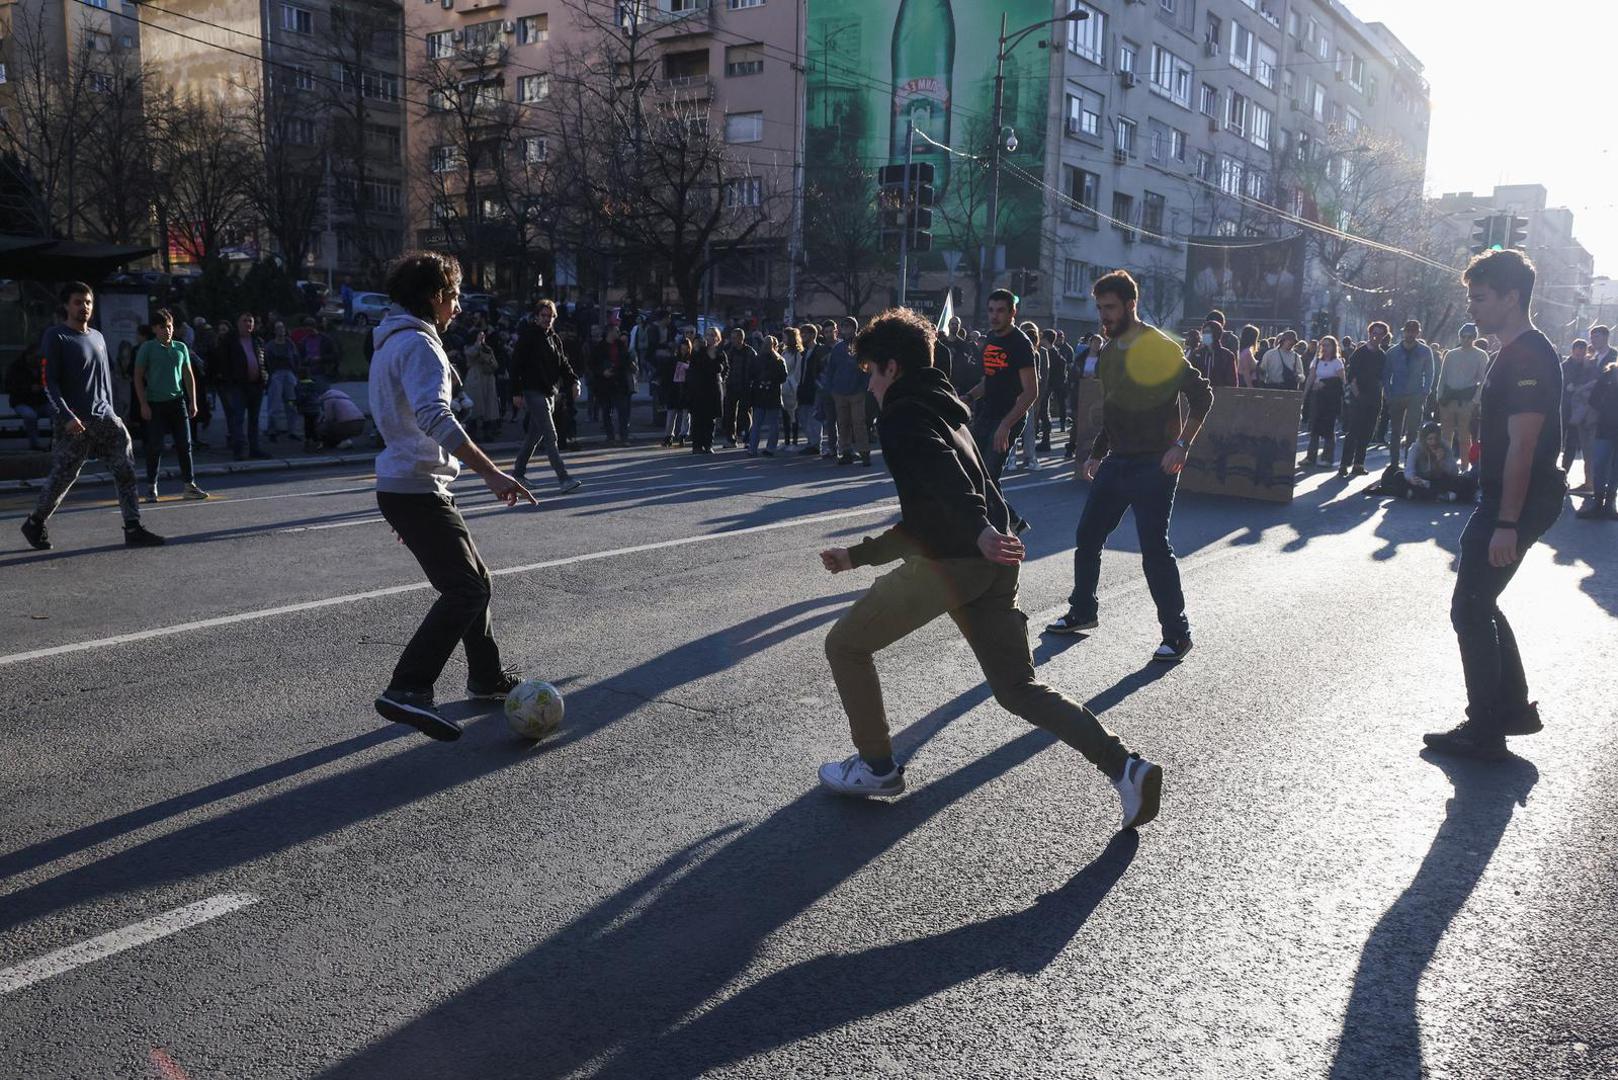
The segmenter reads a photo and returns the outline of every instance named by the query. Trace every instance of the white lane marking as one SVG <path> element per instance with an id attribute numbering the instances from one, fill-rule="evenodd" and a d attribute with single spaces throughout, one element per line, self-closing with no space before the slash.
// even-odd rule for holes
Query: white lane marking
<path id="1" fill-rule="evenodd" d="M 0 971 L 0 995 L 8 994 L 49 978 L 171 935 L 257 903 L 263 898 L 249 893 L 226 893 L 175 909 L 143 921 L 55 951 Z"/>
<path id="2" fill-rule="evenodd" d="M 166 637 L 198 630 L 208 629 L 428 589 L 432 585 L 424 581 L 221 616 L 0 656 L 0 666 Z M 898 508 L 895 499 L 856 509 L 789 519 L 778 522 L 575 555 L 490 571 L 493 576 L 505 576 L 629 555 L 850 518 L 893 513 Z M 1004 488 L 1009 492 L 1072 482 L 1070 476 L 1056 478 Z"/>

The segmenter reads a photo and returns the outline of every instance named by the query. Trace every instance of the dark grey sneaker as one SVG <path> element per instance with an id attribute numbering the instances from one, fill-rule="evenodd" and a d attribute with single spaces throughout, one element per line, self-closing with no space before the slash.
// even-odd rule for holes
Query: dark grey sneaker
<path id="1" fill-rule="evenodd" d="M 442 716 L 435 707 L 433 695 L 429 692 L 399 690 L 390 688 L 375 699 L 375 707 L 378 713 L 389 721 L 408 725 L 437 741 L 454 741 L 462 735 L 462 728 L 453 721 Z"/>
<path id="2" fill-rule="evenodd" d="M 1499 713 L 1502 723 L 1502 733 L 1507 736 L 1523 736 L 1535 734 L 1543 730 L 1543 725 L 1539 713 L 1537 701 L 1517 706 L 1500 707 Z"/>
<path id="3" fill-rule="evenodd" d="M 126 525 L 124 529 L 124 542 L 127 547 L 146 547 L 161 546 L 166 543 L 165 538 L 147 530 L 143 524 L 138 522 L 132 525 Z"/>
<path id="4" fill-rule="evenodd" d="M 1152 658 L 1153 662 L 1168 663 L 1176 663 L 1183 659 L 1191 650 L 1193 646 L 1193 642 L 1190 636 L 1172 640 L 1165 639 L 1153 653 Z"/>
<path id="5" fill-rule="evenodd" d="M 1070 635 L 1097 628 L 1099 624 L 1098 619 L 1094 617 L 1083 617 L 1070 608 L 1065 614 L 1047 625 L 1045 629 L 1047 633 Z"/>
<path id="6" fill-rule="evenodd" d="M 30 546 L 37 550 L 48 550 L 53 547 L 46 524 L 35 519 L 31 514 L 24 521 L 21 526 L 21 531 Z"/>
<path id="7" fill-rule="evenodd" d="M 1492 761 L 1505 760 L 1511 756 L 1507 748 L 1504 735 L 1498 732 L 1484 732 L 1473 721 L 1469 720 L 1446 732 L 1428 733 L 1423 736 L 1424 744 L 1436 753 Z"/>
<path id="8" fill-rule="evenodd" d="M 469 679 L 466 688 L 467 696 L 474 699 L 503 700 L 523 681 L 523 676 L 516 672 L 505 669 L 492 681 Z"/>

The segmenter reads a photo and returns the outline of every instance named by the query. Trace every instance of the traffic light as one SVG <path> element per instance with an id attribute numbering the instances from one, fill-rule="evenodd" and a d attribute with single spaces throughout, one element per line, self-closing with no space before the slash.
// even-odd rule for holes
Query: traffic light
<path id="1" fill-rule="evenodd" d="M 1525 247 L 1527 236 L 1528 222 L 1526 218 L 1512 214 L 1506 216 L 1506 232 L 1505 247 L 1509 249 L 1516 249 L 1520 250 Z"/>
<path id="2" fill-rule="evenodd" d="M 1497 214 L 1475 219 L 1471 251 L 1472 255 L 1478 255 L 1490 250 L 1498 250 L 1499 246 L 1497 238 L 1500 234 L 1499 225 L 1501 220 Z"/>
<path id="3" fill-rule="evenodd" d="M 908 228 L 910 250 L 914 252 L 930 251 L 932 246 L 933 207 L 935 202 L 933 163 L 914 163 L 909 166 L 909 190 L 906 190 L 906 166 L 902 164 L 882 166 L 879 170 L 878 204 L 882 245 L 889 250 L 898 250 L 901 233 Z"/>

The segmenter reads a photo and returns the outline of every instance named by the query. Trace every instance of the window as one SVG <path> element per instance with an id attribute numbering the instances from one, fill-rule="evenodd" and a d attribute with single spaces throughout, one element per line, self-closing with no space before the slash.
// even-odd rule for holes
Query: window
<path id="1" fill-rule="evenodd" d="M 1186 133 L 1177 129 L 1170 129 L 1170 157 L 1179 162 L 1183 163 L 1187 160 L 1188 139 Z"/>
<path id="2" fill-rule="evenodd" d="M 427 34 L 425 38 L 426 42 L 426 51 L 428 59 L 444 59 L 453 55 L 456 47 L 453 37 L 454 31 L 442 31 Z"/>
<path id="3" fill-rule="evenodd" d="M 390 126 L 367 124 L 365 130 L 365 147 L 368 153 L 387 162 L 399 162 L 402 144 L 399 128 Z"/>
<path id="4" fill-rule="evenodd" d="M 519 45 L 543 44 L 548 41 L 548 15 L 541 14 L 523 17 L 517 20 L 517 37 Z"/>
<path id="5" fill-rule="evenodd" d="M 1329 59 L 1331 55 L 1330 41 L 1322 31 L 1317 38 L 1317 53 L 1320 60 L 1324 61 Z M 1312 19 L 1311 24 L 1315 25 Z"/>
<path id="6" fill-rule="evenodd" d="M 345 64 L 340 70 L 342 87 L 345 92 L 352 92 L 357 88 L 363 98 L 385 101 L 396 101 L 398 97 L 398 82 L 397 77 L 368 69 L 356 69 Z"/>
<path id="7" fill-rule="evenodd" d="M 109 6 L 109 0 L 86 0 L 88 6 L 106 10 Z"/>
<path id="8" fill-rule="evenodd" d="M 293 89 L 299 91 L 314 91 L 316 87 L 316 77 L 313 69 L 300 65 L 290 65 L 290 81 Z"/>
<path id="9" fill-rule="evenodd" d="M 1153 92 L 1170 98 L 1177 104 L 1189 108 L 1191 103 L 1192 85 L 1192 68 L 1188 62 L 1161 46 L 1153 45 L 1151 79 Z"/>
<path id="10" fill-rule="evenodd" d="M 543 136 L 525 136 L 523 140 L 523 159 L 525 163 L 531 165 L 544 163 L 548 158 L 548 139 Z"/>
<path id="11" fill-rule="evenodd" d="M 467 26 L 463 32 L 466 36 L 462 40 L 462 47 L 469 52 L 475 49 L 494 49 L 499 47 L 501 36 L 504 32 L 500 19 L 485 19 L 484 21 Z"/>
<path id="12" fill-rule="evenodd" d="M 89 78 L 89 87 L 92 92 L 102 94 L 113 94 L 115 87 L 113 76 L 103 73 L 90 73 Z"/>
<path id="13" fill-rule="evenodd" d="M 451 106 L 449 95 L 446 91 L 434 89 L 428 91 L 427 100 L 427 107 L 429 112 L 446 112 L 450 110 Z"/>
<path id="14" fill-rule="evenodd" d="M 1271 129 L 1274 116 L 1270 110 L 1253 102 L 1249 102 L 1248 111 L 1248 136 L 1253 145 L 1266 151 L 1271 148 Z"/>
<path id="15" fill-rule="evenodd" d="M 763 141 L 764 113 L 760 111 L 744 113 L 727 114 L 725 120 L 725 143 L 750 143 Z"/>
<path id="16" fill-rule="evenodd" d="M 1162 194 L 1146 191 L 1143 195 L 1141 215 L 1141 225 L 1144 230 L 1155 233 L 1162 234 L 1164 223 L 1166 200 Z"/>
<path id="17" fill-rule="evenodd" d="M 119 46 L 123 49 L 132 49 L 135 44 L 133 36 L 129 34 L 124 34 L 119 36 Z"/>
<path id="18" fill-rule="evenodd" d="M 750 207 L 757 207 L 762 205 L 762 177 L 746 177 L 728 181 L 724 184 L 724 203 L 727 208 Z"/>
<path id="19" fill-rule="evenodd" d="M 431 172 L 437 174 L 443 174 L 457 171 L 463 167 L 464 159 L 458 147 L 450 145 L 438 145 L 430 147 L 429 166 Z"/>
<path id="20" fill-rule="evenodd" d="M 1116 131 L 1117 149 L 1133 156 L 1136 145 L 1135 139 L 1137 125 L 1135 121 L 1121 117 L 1117 120 Z"/>
<path id="21" fill-rule="evenodd" d="M 313 13 L 308 9 L 289 4 L 282 4 L 281 9 L 281 26 L 283 30 L 310 35 L 314 32 Z"/>
<path id="22" fill-rule="evenodd" d="M 1130 226 L 1134 224 L 1134 198 L 1121 192 L 1115 192 L 1112 201 L 1112 215 L 1114 227 L 1128 231 Z"/>
<path id="23" fill-rule="evenodd" d="M 291 117 L 286 120 L 286 140 L 293 145 L 312 145 L 315 140 L 315 130 L 313 121 L 303 117 Z"/>
<path id="24" fill-rule="evenodd" d="M 1199 111 L 1204 115 L 1211 118 L 1216 115 L 1218 96 L 1218 92 L 1212 85 L 1205 83 L 1201 87 L 1199 98 Z"/>
<path id="25" fill-rule="evenodd" d="M 1269 89 L 1275 88 L 1278 59 L 1277 51 L 1271 46 L 1263 42 L 1258 42 L 1256 48 L 1257 64 L 1255 76 L 1259 83 Z"/>
<path id="26" fill-rule="evenodd" d="M 1099 201 L 1100 175 L 1072 166 L 1064 166 L 1066 174 L 1066 193 L 1071 202 L 1086 210 L 1094 211 Z"/>
<path id="27" fill-rule="evenodd" d="M 1357 90 L 1364 91 L 1365 81 L 1365 63 L 1362 57 L 1356 54 L 1351 57 L 1349 68 L 1349 82 Z"/>
<path id="28" fill-rule="evenodd" d="M 1313 87 L 1310 102 L 1310 113 L 1316 121 L 1324 122 L 1326 101 L 1324 87 L 1316 82 Z"/>
<path id="29" fill-rule="evenodd" d="M 1248 112 L 1248 99 L 1236 92 L 1231 92 L 1228 98 L 1225 121 L 1225 125 L 1228 130 L 1238 135 L 1244 135 L 1246 131 Z"/>
<path id="30" fill-rule="evenodd" d="M 1066 102 L 1065 128 L 1069 135 L 1085 137 L 1098 140 L 1101 138 L 1101 97 L 1087 91 L 1067 94 Z"/>
<path id="31" fill-rule="evenodd" d="M 504 99 L 503 83 L 497 79 L 489 79 L 464 87 L 463 92 L 469 88 L 471 92 L 471 106 L 474 111 L 486 111 L 496 108 Z"/>
<path id="32" fill-rule="evenodd" d="M 1087 12 L 1088 18 L 1068 24 L 1068 47 L 1071 52 L 1085 59 L 1102 66 L 1106 65 L 1106 15 L 1082 0 L 1070 0 L 1069 11 L 1080 10 Z"/>
<path id="33" fill-rule="evenodd" d="M 1209 12 L 1207 16 L 1207 27 L 1205 40 L 1216 47 L 1220 44 L 1222 33 L 1222 21 L 1219 16 Z"/>
<path id="34" fill-rule="evenodd" d="M 112 36 L 109 34 L 91 31 L 87 33 L 84 39 L 85 46 L 88 51 L 110 54 L 112 50 Z"/>
<path id="35" fill-rule="evenodd" d="M 1311 161 L 1313 154 L 1313 139 L 1308 131 L 1300 131 L 1297 136 L 1294 148 L 1294 156 L 1296 161 L 1305 165 Z"/>
<path id="36" fill-rule="evenodd" d="M 1064 259 L 1063 290 L 1064 295 L 1070 297 L 1081 297 L 1089 295 L 1090 285 L 1094 279 L 1089 264 L 1078 260 Z"/>
<path id="37" fill-rule="evenodd" d="M 402 191 L 400 183 L 380 180 L 367 180 L 363 188 L 363 196 L 365 205 L 372 208 L 396 210 L 402 206 Z"/>
<path id="38" fill-rule="evenodd" d="M 1361 117 L 1355 109 L 1351 108 L 1347 108 L 1345 115 L 1344 126 L 1347 133 L 1352 134 L 1358 133 L 1363 122 Z"/>
<path id="39" fill-rule="evenodd" d="M 1138 46 L 1128 41 L 1122 41 L 1119 46 L 1118 63 L 1118 69 L 1119 73 L 1136 74 L 1138 65 Z"/>
<path id="40" fill-rule="evenodd" d="M 1151 160 L 1161 164 L 1167 160 L 1169 152 L 1169 130 L 1166 125 L 1154 119 L 1148 121 L 1149 140 L 1149 152 Z"/>
<path id="41" fill-rule="evenodd" d="M 727 77 L 747 76 L 762 73 L 764 65 L 762 44 L 744 44 L 727 47 L 725 73 Z"/>
<path id="42" fill-rule="evenodd" d="M 452 205 L 447 201 L 442 199 L 434 199 L 430 205 L 429 211 L 431 224 L 436 227 L 442 227 L 450 221 L 453 215 Z"/>
<path id="43" fill-rule="evenodd" d="M 1245 183 L 1244 188 L 1246 196 L 1258 200 L 1265 200 L 1268 195 L 1267 175 L 1263 171 L 1256 169 L 1248 169 L 1245 174 Z"/>
<path id="44" fill-rule="evenodd" d="M 1230 61 L 1231 65 L 1244 73 L 1252 74 L 1253 64 L 1254 38 L 1250 31 L 1239 23 L 1231 22 L 1231 38 Z"/>
<path id="45" fill-rule="evenodd" d="M 533 103 L 545 100 L 549 94 L 550 87 L 548 74 L 536 74 L 518 77 L 518 99 L 520 103 Z"/>
<path id="46" fill-rule="evenodd" d="M 1244 172 L 1243 162 L 1227 157 L 1221 158 L 1219 184 L 1220 190 L 1230 195 L 1239 196 L 1242 191 Z"/>
<path id="47" fill-rule="evenodd" d="M 1195 166 L 1195 174 L 1198 179 L 1204 181 L 1211 181 L 1213 176 L 1213 157 L 1209 152 L 1199 150 L 1196 155 Z"/>
<path id="48" fill-rule="evenodd" d="M 756 7 L 763 6 L 765 0 L 728 0 L 728 5 L 729 10 L 739 10 Z"/>

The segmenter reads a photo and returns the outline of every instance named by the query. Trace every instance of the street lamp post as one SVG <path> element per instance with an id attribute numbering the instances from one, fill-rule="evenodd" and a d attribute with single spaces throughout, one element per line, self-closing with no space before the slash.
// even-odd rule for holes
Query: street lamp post
<path id="1" fill-rule="evenodd" d="M 1088 11 L 1075 8 L 1066 14 L 1031 24 L 1007 36 L 1007 15 L 1003 10 L 997 52 L 991 124 L 992 139 L 991 146 L 989 188 L 986 206 L 988 243 L 980 259 L 979 274 L 979 303 L 986 303 L 987 286 L 992 280 L 992 264 L 998 244 L 998 213 L 1001 146 L 1005 144 L 1006 152 L 1014 152 L 1017 145 L 1014 132 L 1008 132 L 1003 124 L 1004 64 L 1008 52 L 1030 33 L 1053 23 L 1081 21 L 1088 18 Z"/>

